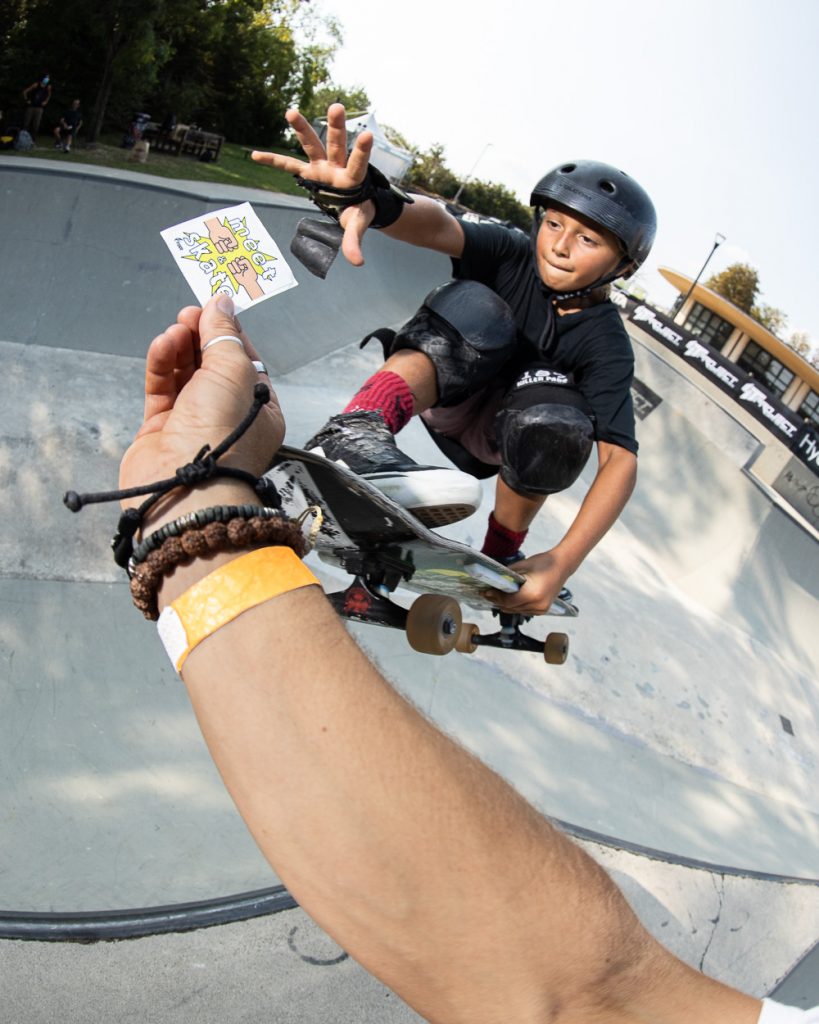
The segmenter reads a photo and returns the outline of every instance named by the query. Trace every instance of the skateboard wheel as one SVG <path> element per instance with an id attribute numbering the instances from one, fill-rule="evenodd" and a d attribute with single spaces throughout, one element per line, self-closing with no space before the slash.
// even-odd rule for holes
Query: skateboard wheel
<path id="1" fill-rule="evenodd" d="M 412 604 L 407 615 L 406 630 L 408 642 L 413 649 L 420 652 L 435 655 L 447 654 L 454 649 L 458 641 L 462 626 L 461 610 L 457 602 L 452 598 L 444 596 L 424 594 Z"/>
<path id="2" fill-rule="evenodd" d="M 549 633 L 544 644 L 544 659 L 549 664 L 563 664 L 567 660 L 569 648 L 569 638 L 567 634 L 563 633 Z"/>
<path id="3" fill-rule="evenodd" d="M 478 627 L 473 623 L 463 623 L 457 637 L 455 648 L 458 652 L 465 653 L 474 653 L 478 646 L 475 642 L 474 638 L 480 635 Z"/>

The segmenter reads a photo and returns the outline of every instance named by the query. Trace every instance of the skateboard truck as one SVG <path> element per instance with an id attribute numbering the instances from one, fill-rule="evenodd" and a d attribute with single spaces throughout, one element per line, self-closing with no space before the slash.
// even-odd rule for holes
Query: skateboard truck
<path id="1" fill-rule="evenodd" d="M 497 611 L 501 627 L 497 632 L 482 635 L 475 624 L 463 622 L 460 606 L 453 598 L 425 593 L 417 598 L 408 611 L 390 600 L 391 589 L 388 582 L 378 582 L 364 575 L 357 575 L 346 590 L 328 594 L 328 598 L 339 615 L 350 620 L 405 630 L 410 646 L 422 653 L 441 655 L 457 650 L 462 653 L 472 653 L 481 645 L 540 653 L 548 664 L 562 664 L 567 660 L 569 640 L 565 633 L 549 633 L 545 641 L 539 641 L 521 632 L 520 625 L 532 617 Z"/>
<path id="2" fill-rule="evenodd" d="M 542 654 L 548 664 L 563 664 L 568 656 L 569 642 L 567 634 L 553 632 L 548 634 L 545 641 L 539 641 L 521 632 L 520 627 L 523 623 L 530 620 L 531 616 L 498 611 L 497 615 L 501 626 L 500 630 L 490 634 L 481 634 L 476 631 L 472 634 L 471 643 L 476 646 L 491 646 L 505 649 L 529 651 Z"/>

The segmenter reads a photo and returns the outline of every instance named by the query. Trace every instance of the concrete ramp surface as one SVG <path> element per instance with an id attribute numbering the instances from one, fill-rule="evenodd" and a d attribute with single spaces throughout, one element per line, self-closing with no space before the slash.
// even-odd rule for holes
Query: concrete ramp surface
<path id="1" fill-rule="evenodd" d="M 637 376 L 663 400 L 639 426 L 641 480 L 627 511 L 571 582 L 582 614 L 565 626 L 573 644 L 568 664 L 556 669 L 529 655 L 493 650 L 435 659 L 413 653 L 400 633 L 354 626 L 356 638 L 398 688 L 571 832 L 609 869 L 653 932 L 697 967 L 759 995 L 770 991 L 819 940 L 818 544 L 748 474 L 761 442 L 637 337 Z M 38 255 L 11 263 L 0 345 L 0 492 L 4 522 L 0 548 L 0 935 L 56 938 L 60 923 L 106 935 L 106 922 L 152 918 L 145 910 L 194 903 L 206 915 L 228 897 L 255 892 L 235 917 L 276 908 L 276 883 L 229 801 L 206 752 L 183 690 L 149 625 L 136 614 L 107 545 L 118 515 L 113 506 L 94 506 L 74 517 L 60 503 L 66 488 L 89 491 L 114 487 L 119 459 L 139 423 L 146 343 L 192 299 L 158 235 L 160 229 L 202 211 L 249 199 L 284 252 L 306 204 L 269 194 L 48 166 L 17 156 L 0 158 L 0 224 L 8 251 Z M 368 330 L 408 318 L 429 289 L 449 275 L 448 261 L 371 233 L 365 241 L 366 268 L 354 271 L 339 258 L 323 283 L 293 263 L 299 287 L 243 314 L 242 321 L 272 368 L 293 445 L 309 436 L 379 364 L 379 353 L 355 345 Z M 238 984 L 219 948 L 251 950 L 299 946 L 293 930 L 320 944 L 300 910 L 268 918 L 138 943 L 98 947 L 117 978 L 159 977 L 169 957 L 201 959 L 227 1000 L 197 994 L 195 973 L 175 975 L 140 995 L 141 1020 L 238 1019 L 240 989 L 248 1020 L 276 1010 L 276 986 Z M 59 972 L 69 998 L 86 999 L 78 979 L 96 955 L 68 947 L 0 942 L 13 1005 L 22 1007 L 31 964 Z M 363 994 L 356 1020 L 418 1019 L 329 949 L 324 985 Z M 550 498 L 526 545 L 532 552 L 553 546 L 574 517 L 594 467 L 567 493 Z M 482 511 L 446 533 L 479 546 L 492 498 L 488 481 Z M 402 433 L 402 447 L 421 461 L 441 458 L 415 421 Z M 333 1004 L 296 980 L 306 1020 L 333 1019 Z M 23 1024 L 50 1019 L 46 1000 L 14 1015 Z M 343 585 L 343 575 L 309 556 L 328 590 Z M 143 931 L 180 926 L 167 912 Z M 109 1014 L 103 988 L 96 1017 Z M 549 621 L 531 627 L 545 636 Z"/>

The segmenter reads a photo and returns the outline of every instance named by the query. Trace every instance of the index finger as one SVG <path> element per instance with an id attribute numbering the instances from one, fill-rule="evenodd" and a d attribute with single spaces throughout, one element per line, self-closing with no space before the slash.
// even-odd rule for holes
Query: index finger
<path id="1" fill-rule="evenodd" d="M 262 151 L 254 151 L 251 152 L 251 159 L 255 162 L 272 167 L 290 174 L 304 176 L 310 165 L 294 157 Z"/>
<path id="2" fill-rule="evenodd" d="M 176 323 L 155 338 L 149 347 L 146 360 L 144 423 L 155 417 L 172 409 L 184 381 L 190 378 L 196 368 L 196 359 L 192 333 L 185 325 Z"/>
<path id="3" fill-rule="evenodd" d="M 289 111 L 287 117 L 288 122 L 295 132 L 305 154 L 311 162 L 325 160 L 327 155 L 325 149 L 313 127 L 302 114 L 296 111 Z"/>

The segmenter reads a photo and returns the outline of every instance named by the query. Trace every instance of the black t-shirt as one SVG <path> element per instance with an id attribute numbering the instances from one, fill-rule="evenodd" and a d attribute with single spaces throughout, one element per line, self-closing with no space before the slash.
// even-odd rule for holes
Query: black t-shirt
<path id="1" fill-rule="evenodd" d="M 62 114 L 62 120 L 67 125 L 69 130 L 75 131 L 82 118 L 82 110 L 70 108 Z"/>
<path id="2" fill-rule="evenodd" d="M 50 97 L 50 87 L 39 84 L 28 94 L 28 103 L 33 107 L 44 107 L 47 103 Z"/>
<path id="3" fill-rule="evenodd" d="M 489 287 L 508 303 L 516 319 L 522 357 L 569 375 L 595 415 L 597 440 L 615 444 L 636 453 L 635 422 L 630 390 L 634 369 L 634 357 L 629 338 L 617 308 L 608 301 L 569 314 L 554 316 L 554 330 L 549 329 L 552 316 L 548 305 L 549 299 L 536 268 L 530 240 L 522 231 L 484 222 L 476 223 L 460 221 L 466 238 L 462 256 L 452 261 L 455 278 L 479 281 Z"/>

